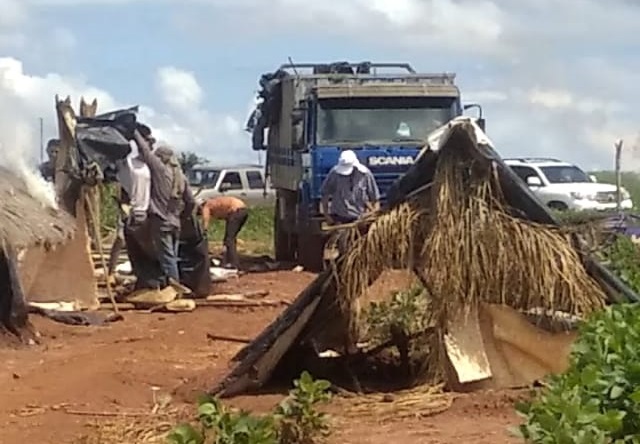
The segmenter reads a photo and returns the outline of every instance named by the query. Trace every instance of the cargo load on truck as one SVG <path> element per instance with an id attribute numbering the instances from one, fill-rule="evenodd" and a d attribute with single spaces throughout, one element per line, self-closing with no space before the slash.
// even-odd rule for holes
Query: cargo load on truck
<path id="1" fill-rule="evenodd" d="M 264 387 L 275 374 L 295 374 L 305 367 L 319 377 L 333 377 L 324 373 L 326 361 L 343 362 L 343 372 L 361 365 L 375 352 L 362 346 L 360 301 L 384 270 L 400 266 L 409 269 L 417 279 L 426 304 L 421 308 L 427 319 L 417 337 L 397 335 L 392 343 L 400 352 L 421 338 L 422 365 L 412 366 L 414 383 L 441 381 L 454 390 L 527 386 L 549 374 L 563 372 L 568 364 L 568 354 L 575 337 L 575 322 L 580 318 L 611 303 L 639 300 L 637 295 L 592 257 L 579 235 L 562 230 L 556 219 L 499 157 L 488 138 L 472 120 L 461 117 L 435 133 L 407 175 L 398 181 L 393 200 L 379 214 L 364 222 L 365 235 L 356 227 L 346 232 L 351 248 L 301 293 L 294 303 L 235 357 L 230 371 L 217 381 L 211 392 L 227 397 Z"/>

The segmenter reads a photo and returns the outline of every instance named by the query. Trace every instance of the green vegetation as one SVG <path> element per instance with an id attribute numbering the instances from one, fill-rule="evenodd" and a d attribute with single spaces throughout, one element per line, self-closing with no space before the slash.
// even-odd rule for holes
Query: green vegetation
<path id="1" fill-rule="evenodd" d="M 173 429 L 168 438 L 169 444 L 314 444 L 320 442 L 329 434 L 328 417 L 316 409 L 318 405 L 327 402 L 330 398 L 329 390 L 330 382 L 322 380 L 314 380 L 306 370 L 294 384 L 294 388 L 290 391 L 289 396 L 276 407 L 272 413 L 261 416 L 253 415 L 244 411 L 235 412 L 224 405 L 216 398 L 206 397 L 201 400 L 198 407 L 198 425 L 182 424 Z"/>
<path id="2" fill-rule="evenodd" d="M 579 444 L 640 443 L 640 349 L 640 306 L 636 304 L 616 304 L 594 315 L 581 325 L 578 339 L 574 345 L 569 370 L 563 374 L 549 378 L 547 387 L 533 398 L 531 402 L 520 404 L 518 410 L 526 421 L 519 428 L 519 433 L 530 443 L 538 444 L 555 443 Z M 600 253 L 609 268 L 635 291 L 640 293 L 640 249 L 626 236 L 618 236 L 613 242 L 605 246 Z"/>
<path id="3" fill-rule="evenodd" d="M 557 443 L 578 444 L 639 443 L 640 429 L 640 333 L 640 307 L 635 304 L 618 304 L 596 314 L 583 324 L 572 354 L 570 368 L 563 374 L 550 378 L 548 387 L 535 397 L 533 401 L 519 405 L 517 410 L 525 417 L 525 423 L 518 430 L 527 442 L 538 444 Z"/>
<path id="4" fill-rule="evenodd" d="M 640 174 L 633 172 L 621 172 L 621 184 L 630 194 L 636 208 L 640 207 Z M 599 182 L 615 184 L 615 171 L 596 171 L 591 173 L 596 177 Z"/>
<path id="5" fill-rule="evenodd" d="M 430 324 L 430 319 L 427 300 L 424 289 L 421 285 L 417 284 L 407 290 L 394 292 L 390 301 L 373 302 L 366 308 L 364 325 L 366 338 L 376 345 L 383 344 L 391 340 L 394 332 L 398 332 L 407 338 L 424 331 Z"/>

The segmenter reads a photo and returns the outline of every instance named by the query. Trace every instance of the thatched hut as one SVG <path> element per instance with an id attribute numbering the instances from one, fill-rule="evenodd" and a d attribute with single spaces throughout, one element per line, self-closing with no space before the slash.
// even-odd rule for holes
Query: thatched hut
<path id="1" fill-rule="evenodd" d="M 296 301 L 252 342 L 234 357 L 232 368 L 210 392 L 228 396 L 264 386 L 280 363 L 301 361 L 300 357 L 330 349 L 347 356 L 357 355 L 360 298 L 385 269 L 401 266 L 413 271 L 427 295 L 431 338 L 430 361 L 432 374 L 444 379 L 451 388 L 498 387 L 525 385 L 548 374 L 564 370 L 575 332 L 568 328 L 558 332 L 531 323 L 527 314 L 534 310 L 541 314 L 560 311 L 568 316 L 581 317 L 612 302 L 639 298 L 634 293 L 587 253 L 580 236 L 563 230 L 546 207 L 502 161 L 487 137 L 471 118 L 459 118 L 433 133 L 413 167 L 392 188 L 386 208 L 370 220 L 361 222 L 368 228 L 357 227 L 341 235 L 349 237 L 349 249 L 299 295 Z"/>
<path id="2" fill-rule="evenodd" d="M 15 334 L 22 335 L 22 331 L 27 325 L 26 302 L 70 301 L 86 306 L 94 305 L 96 296 L 94 286 L 93 269 L 81 260 L 86 255 L 78 254 L 78 249 L 86 249 L 82 236 L 76 236 L 76 220 L 66 212 L 53 208 L 35 196 L 23 178 L 5 168 L 0 168 L 0 193 L 2 204 L 0 208 L 0 250 L 3 291 L 0 295 L 0 325 Z"/>

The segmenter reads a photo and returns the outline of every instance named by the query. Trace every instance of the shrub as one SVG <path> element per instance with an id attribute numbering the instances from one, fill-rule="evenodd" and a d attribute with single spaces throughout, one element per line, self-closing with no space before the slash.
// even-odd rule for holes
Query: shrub
<path id="1" fill-rule="evenodd" d="M 196 427 L 190 424 L 182 424 L 173 429 L 168 438 L 169 444 L 314 444 L 329 434 L 327 415 L 316 410 L 317 405 L 329 400 L 329 381 L 315 380 L 305 371 L 298 380 L 294 381 L 294 387 L 287 398 L 277 407 L 273 413 L 261 416 L 252 415 L 245 411 L 236 412 L 223 405 L 218 399 L 208 396 L 201 399 L 198 408 L 198 417 L 199 425 Z"/>
<path id="2" fill-rule="evenodd" d="M 580 335 L 574 346 L 568 371 L 564 374 L 551 377 L 548 386 L 530 402 L 519 405 L 517 410 L 525 417 L 525 423 L 519 427 L 519 432 L 527 442 L 539 444 L 556 443 L 579 444 L 632 443 L 639 442 L 640 422 L 640 306 L 633 304 L 622 304 L 610 307 L 594 315 L 580 327 Z"/>
<path id="3" fill-rule="evenodd" d="M 636 244 L 628 237 L 623 235 L 618 235 L 613 243 L 605 248 L 602 255 L 607 262 L 607 267 L 630 287 L 634 291 L 640 293 L 640 250 Z"/>

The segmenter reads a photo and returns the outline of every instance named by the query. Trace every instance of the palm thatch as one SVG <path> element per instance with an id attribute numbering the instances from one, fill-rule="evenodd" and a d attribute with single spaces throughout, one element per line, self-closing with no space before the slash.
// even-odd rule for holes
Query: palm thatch
<path id="1" fill-rule="evenodd" d="M 0 168 L 0 198 L 2 205 L 0 211 L 0 239 L 9 243 L 17 248 L 22 248 L 37 245 L 49 246 L 64 243 L 75 233 L 75 220 L 66 212 L 49 207 L 30 194 L 28 186 L 22 178 L 6 168 Z"/>
<path id="2" fill-rule="evenodd" d="M 558 310 L 577 315 L 582 315 L 603 307 L 607 297 L 602 289 L 586 270 L 578 250 L 574 247 L 571 234 L 555 226 L 536 223 L 514 216 L 515 211 L 508 207 L 492 160 L 479 155 L 472 144 L 446 144 L 439 154 L 432 186 L 413 198 L 380 215 L 364 236 L 359 236 L 359 227 L 354 227 L 345 235 L 349 240 L 350 250 L 334 265 L 338 281 L 338 294 L 342 315 L 350 319 L 351 333 L 355 335 L 358 315 L 356 300 L 383 270 L 401 264 L 409 268 L 416 268 L 432 299 L 430 307 L 442 319 L 455 315 L 455 310 L 475 308 L 479 302 L 504 304 L 522 310 L 541 307 L 547 310 Z"/>
<path id="3" fill-rule="evenodd" d="M 316 349 L 350 350 L 357 339 L 359 310 L 358 299 L 386 268 L 404 266 L 413 270 L 430 295 L 429 307 L 442 334 L 448 319 L 483 302 L 503 304 L 519 309 L 561 310 L 573 314 L 583 315 L 601 307 L 606 303 L 624 300 L 638 300 L 638 296 L 589 255 L 583 240 L 574 233 L 564 231 L 546 207 L 502 161 L 476 124 L 466 118 L 450 123 L 423 151 L 408 173 L 395 184 L 389 196 L 389 205 L 372 220 L 367 220 L 340 235 L 335 243 L 349 246 L 336 261 L 299 295 L 297 300 L 234 359 L 238 363 L 215 387 L 211 392 L 229 396 L 262 385 L 285 354 L 309 343 Z"/>

